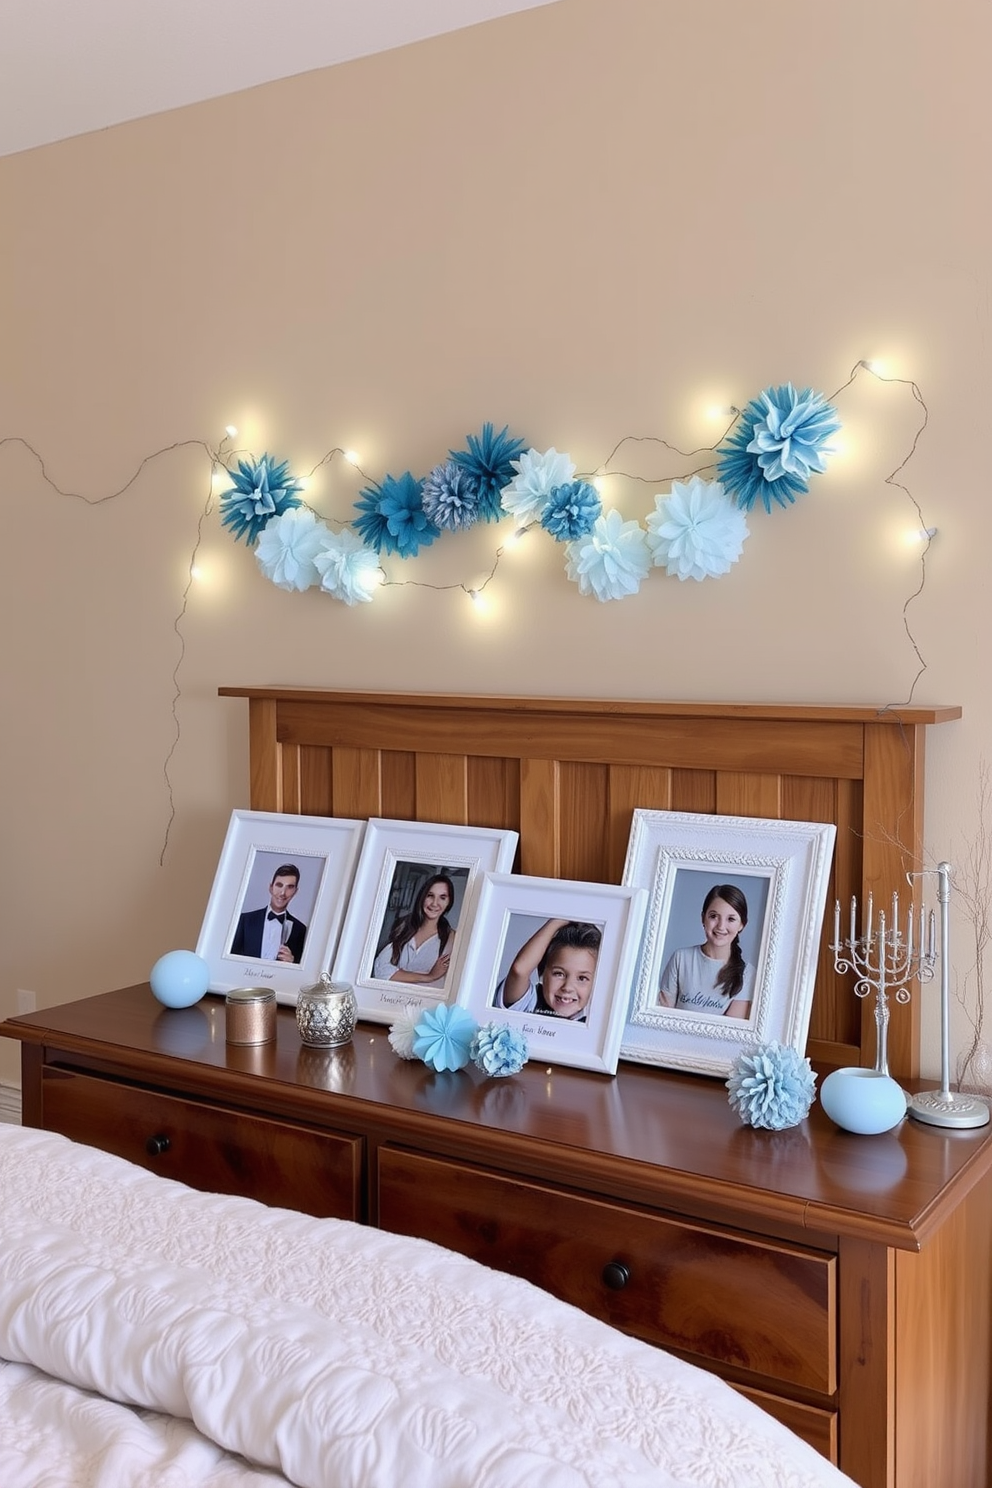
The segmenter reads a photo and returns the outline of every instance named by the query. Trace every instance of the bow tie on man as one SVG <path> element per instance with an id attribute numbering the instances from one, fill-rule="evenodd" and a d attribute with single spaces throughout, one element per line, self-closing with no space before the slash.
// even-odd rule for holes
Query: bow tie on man
<path id="1" fill-rule="evenodd" d="M 286 915 L 285 911 L 281 913 L 274 912 L 270 910 L 267 915 L 267 920 L 277 920 L 284 924 Z"/>

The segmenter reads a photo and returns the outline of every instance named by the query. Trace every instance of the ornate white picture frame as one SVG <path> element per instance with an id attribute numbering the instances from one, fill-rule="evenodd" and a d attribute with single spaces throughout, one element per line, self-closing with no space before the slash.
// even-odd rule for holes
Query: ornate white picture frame
<path id="1" fill-rule="evenodd" d="M 737 1056 L 774 1040 L 804 1053 L 808 1031 L 820 936 L 836 829 L 833 824 L 747 818 L 636 809 L 634 813 L 622 882 L 647 889 L 649 899 L 636 975 L 621 1046 L 621 1058 L 725 1078 Z"/>

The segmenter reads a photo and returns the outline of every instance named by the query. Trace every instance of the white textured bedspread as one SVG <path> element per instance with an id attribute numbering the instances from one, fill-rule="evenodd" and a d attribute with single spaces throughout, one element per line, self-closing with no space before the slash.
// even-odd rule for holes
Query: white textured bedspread
<path id="1" fill-rule="evenodd" d="M 0 1125 L 0 1361 L 0 1419 L 0 1485 L 12 1488 L 262 1488 L 288 1481 L 303 1488 L 649 1488 L 839 1488 L 850 1480 L 719 1380 L 621 1334 L 533 1287 L 421 1241 L 191 1190 L 52 1134 Z"/>

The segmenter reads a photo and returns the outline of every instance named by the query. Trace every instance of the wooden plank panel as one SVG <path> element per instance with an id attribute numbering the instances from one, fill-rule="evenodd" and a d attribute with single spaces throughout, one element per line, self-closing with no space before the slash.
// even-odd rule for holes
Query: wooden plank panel
<path id="1" fill-rule="evenodd" d="M 333 805 L 333 814 L 340 817 L 360 819 L 385 815 L 382 805 L 381 757 L 380 751 L 358 750 L 340 747 L 332 751 L 332 782 L 331 797 Z"/>
<path id="2" fill-rule="evenodd" d="M 280 744 L 280 756 L 281 792 L 282 805 L 280 809 L 285 812 L 298 814 L 302 811 L 301 798 L 301 746 L 296 744 Z"/>
<path id="3" fill-rule="evenodd" d="M 252 699 L 249 703 L 249 751 L 250 773 L 249 796 L 251 809 L 261 811 L 283 811 L 289 809 L 283 805 L 281 767 L 281 752 L 277 739 L 277 703 L 266 699 Z"/>
<path id="4" fill-rule="evenodd" d="M 685 812 L 712 813 L 716 812 L 716 777 L 714 772 L 706 770 L 672 769 L 672 809 Z"/>
<path id="5" fill-rule="evenodd" d="M 620 883 L 626 856 L 634 810 L 638 808 L 649 810 L 672 810 L 672 773 L 671 769 L 615 766 L 609 770 L 608 781 L 606 882 Z"/>
<path id="6" fill-rule="evenodd" d="M 608 837 L 608 770 L 601 766 L 562 763 L 559 768 L 560 811 L 559 820 L 559 873 L 562 878 L 604 882 L 609 881 Z"/>
<path id="7" fill-rule="evenodd" d="M 468 796 L 466 759 L 464 755 L 445 753 L 432 755 L 418 752 L 415 765 L 416 783 L 417 820 L 462 825 L 468 824 Z"/>
<path id="8" fill-rule="evenodd" d="M 718 771 L 716 777 L 716 812 L 722 815 L 754 817 L 777 820 L 781 815 L 782 780 L 781 776 L 737 771 Z"/>
<path id="9" fill-rule="evenodd" d="M 520 814 L 520 771 L 517 761 L 471 756 L 467 760 L 468 823 L 472 825 L 519 830 Z"/>
<path id="10" fill-rule="evenodd" d="M 387 819 L 416 820 L 416 800 L 415 755 L 406 752 L 382 750 L 380 756 L 381 788 L 381 815 Z"/>
<path id="11" fill-rule="evenodd" d="M 413 751 L 444 753 L 455 737 L 467 753 L 523 758 L 558 758 L 577 761 L 718 768 L 732 762 L 743 770 L 814 775 L 824 773 L 860 779 L 862 768 L 862 729 L 856 723 L 764 720 L 756 718 L 670 718 L 624 711 L 621 728 L 608 704 L 572 703 L 570 713 L 522 711 L 513 700 L 490 700 L 474 710 L 451 698 L 446 706 L 423 708 L 413 698 L 384 703 L 369 695 L 368 701 L 335 704 L 332 693 L 324 703 L 293 700 L 279 704 L 278 735 L 281 741 L 374 747 L 385 738 L 399 738 Z"/>
<path id="12" fill-rule="evenodd" d="M 961 718 L 961 707 L 954 705 L 886 705 L 884 710 L 872 705 L 779 704 L 605 700 L 523 696 L 351 691 L 305 687 L 264 686 L 218 687 L 219 696 L 270 699 L 283 703 L 318 703 L 325 707 L 336 705 L 354 707 L 373 702 L 391 707 L 413 703 L 425 710 L 456 706 L 476 712 L 511 709 L 521 713 L 534 712 L 557 714 L 595 711 L 622 720 L 635 715 L 659 720 L 674 717 L 697 719 L 749 719 L 830 722 L 841 721 L 928 724 Z"/>
<path id="13" fill-rule="evenodd" d="M 810 1044 L 817 1042 L 859 1046 L 861 1005 L 854 996 L 849 978 L 840 978 L 834 969 L 834 957 L 827 944 L 832 935 L 832 918 L 834 902 L 837 897 L 836 876 L 836 847 L 827 893 L 824 919 L 817 950 L 817 967 L 809 1036 Z M 850 818 L 850 802 L 855 799 L 860 803 L 860 789 L 855 794 L 851 782 L 802 777 L 786 777 L 782 783 L 782 818 L 795 821 L 832 822 Z M 853 834 L 849 831 L 843 834 L 847 840 L 853 840 Z M 842 798 L 844 806 L 837 804 Z"/>
<path id="14" fill-rule="evenodd" d="M 560 877 L 560 818 L 561 814 L 559 772 L 557 760 L 525 760 L 521 762 L 520 783 L 521 836 L 520 869 L 523 874 L 545 877 Z"/>
<path id="15" fill-rule="evenodd" d="M 894 728 L 878 724 L 865 727 L 865 776 L 863 810 L 863 869 L 858 901 L 863 905 L 870 890 L 878 904 L 886 904 L 895 890 L 906 902 L 906 873 L 922 868 L 924 769 L 924 729 L 905 726 Z M 915 1078 L 919 1073 L 920 1001 L 917 988 L 908 1005 L 895 1008 L 888 1027 L 888 1056 L 890 1071 L 897 1078 Z M 862 1044 L 868 1064 L 874 1062 L 876 1045 L 873 998 L 867 997 L 862 1007 Z"/>
<path id="16" fill-rule="evenodd" d="M 299 809 L 304 814 L 328 816 L 334 815 L 332 781 L 332 751 L 322 747 L 315 748 L 301 746 L 299 750 L 299 787 L 298 791 Z"/>

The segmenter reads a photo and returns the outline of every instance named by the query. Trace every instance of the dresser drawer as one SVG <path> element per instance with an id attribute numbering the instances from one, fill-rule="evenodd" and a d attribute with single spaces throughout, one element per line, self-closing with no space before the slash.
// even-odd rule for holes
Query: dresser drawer
<path id="1" fill-rule="evenodd" d="M 247 1194 L 264 1203 L 337 1218 L 361 1219 L 362 1139 L 295 1126 L 291 1123 L 178 1098 L 105 1079 L 55 1068 L 44 1068 L 41 1087 L 43 1127 L 124 1158 L 157 1173 L 200 1189 L 230 1194 Z"/>
<path id="2" fill-rule="evenodd" d="M 493 1267 L 522 1276 L 585 1311 L 650 1342 L 772 1380 L 830 1395 L 836 1387 L 835 1257 L 783 1243 L 751 1241 L 746 1237 L 571 1193 L 386 1146 L 378 1153 L 378 1224 L 385 1229 L 427 1238 Z"/>

